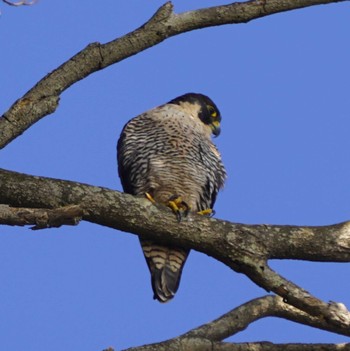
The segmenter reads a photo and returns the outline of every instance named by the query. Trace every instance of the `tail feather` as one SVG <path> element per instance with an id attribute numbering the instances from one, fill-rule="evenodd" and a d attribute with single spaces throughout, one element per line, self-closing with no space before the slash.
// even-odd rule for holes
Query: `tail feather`
<path id="1" fill-rule="evenodd" d="M 143 250 L 151 275 L 152 288 L 154 293 L 154 298 L 161 302 L 166 302 L 174 297 L 175 294 L 178 289 L 181 277 L 182 270 L 190 250 L 186 250 L 175 247 L 169 247 L 157 244 L 151 241 L 145 241 L 141 240 L 141 243 Z"/>

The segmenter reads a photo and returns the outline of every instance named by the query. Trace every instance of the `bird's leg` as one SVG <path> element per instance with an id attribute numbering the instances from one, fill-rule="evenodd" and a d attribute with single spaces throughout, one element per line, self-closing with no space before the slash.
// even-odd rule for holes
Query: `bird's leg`
<path id="1" fill-rule="evenodd" d="M 156 204 L 156 202 L 150 193 L 146 192 L 145 194 L 146 198 L 154 204 L 155 202 Z"/>
<path id="2" fill-rule="evenodd" d="M 181 221 L 181 220 L 184 215 L 185 218 L 188 214 L 191 208 L 190 207 L 186 202 L 182 200 L 181 196 L 175 195 L 174 195 L 170 197 L 168 201 L 168 207 L 170 207 L 176 215 L 177 218 L 180 223 Z"/>
<path id="3" fill-rule="evenodd" d="M 206 216 L 211 217 L 215 215 L 215 210 L 209 208 L 198 212 L 197 213 L 197 214 Z"/>
<path id="4" fill-rule="evenodd" d="M 176 195 L 172 195 L 169 199 L 167 204 L 168 208 L 169 206 L 175 214 L 180 223 L 182 218 L 187 216 L 191 208 L 186 202 L 182 200 L 181 196 Z M 154 204 L 156 203 L 156 202 L 153 197 L 149 192 L 145 192 L 145 197 Z"/>

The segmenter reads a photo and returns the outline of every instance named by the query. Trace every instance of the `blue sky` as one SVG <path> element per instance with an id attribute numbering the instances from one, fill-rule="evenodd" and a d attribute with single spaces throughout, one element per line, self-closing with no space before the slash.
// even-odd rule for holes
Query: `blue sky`
<path id="1" fill-rule="evenodd" d="M 220 108 L 223 118 L 221 136 L 214 140 L 222 154 L 229 176 L 225 189 L 219 194 L 216 206 L 216 217 L 235 222 L 276 224 L 323 225 L 350 220 L 350 165 L 349 161 L 350 139 L 349 59 L 349 2 L 278 14 L 241 25 L 231 25 L 195 31 L 172 38 L 131 58 L 90 76 L 63 93 L 58 111 L 39 122 L 0 152 L 0 167 L 26 173 L 70 180 L 122 190 L 117 174 L 115 148 L 121 128 L 130 118 L 186 92 L 199 92 L 210 96 Z M 174 300 L 165 305 L 153 301 L 148 270 L 136 236 L 83 222 L 79 226 L 33 232 L 25 228 L 0 227 L 0 349 L 5 350 L 101 350 L 108 345 L 120 349 L 168 339 L 213 319 L 233 308 L 265 293 L 243 275 L 235 273 L 206 255 L 192 252 L 184 270 L 180 288 Z M 0 4 L 1 90 L 0 108 L 1 114 L 40 79 L 90 43 L 110 41 L 138 27 L 151 17 L 163 1 L 119 1 L 83 2 L 41 1 L 34 6 L 16 8 Z M 272 267 L 320 298 L 350 304 L 349 264 L 314 263 L 290 261 L 273 261 Z M 269 340 L 275 342 L 346 342 L 348 338 L 272 318 L 258 321 L 230 341 Z M 220 5 L 219 1 L 193 1 L 189 4 L 174 0 L 175 11 L 180 12 L 206 6 Z"/>

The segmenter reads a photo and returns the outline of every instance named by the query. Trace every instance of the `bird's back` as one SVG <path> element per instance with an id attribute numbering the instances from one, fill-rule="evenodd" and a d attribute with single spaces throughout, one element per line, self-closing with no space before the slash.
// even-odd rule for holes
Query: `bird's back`
<path id="1" fill-rule="evenodd" d="M 218 191 L 223 185 L 226 174 L 219 152 L 211 141 L 210 136 L 200 120 L 195 116 L 190 116 L 177 105 L 173 104 L 166 104 L 138 116 L 131 120 L 125 125 L 118 142 L 118 169 L 124 191 L 134 195 L 142 195 L 149 194 L 157 202 L 167 205 L 172 195 L 180 196 L 190 207 L 192 211 L 201 211 L 213 207 Z M 172 298 L 177 291 L 183 266 L 190 251 L 177 247 L 160 245 L 153 241 L 140 239 L 141 244 L 152 278 L 152 286 L 155 298 L 164 303 Z"/>

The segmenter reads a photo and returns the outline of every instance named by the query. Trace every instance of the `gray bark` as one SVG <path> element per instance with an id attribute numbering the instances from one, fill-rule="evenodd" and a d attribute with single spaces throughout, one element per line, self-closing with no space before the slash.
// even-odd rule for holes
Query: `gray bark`
<path id="1" fill-rule="evenodd" d="M 294 259 L 324 262 L 350 262 L 350 222 L 318 227 L 303 226 L 249 225 L 229 222 L 192 214 L 180 224 L 168 208 L 153 204 L 144 198 L 138 198 L 108 189 L 74 182 L 27 175 L 0 169 L 0 225 L 31 225 L 33 230 L 78 224 L 80 219 L 138 235 L 142 237 L 174 244 L 206 253 L 237 272 L 244 274 L 259 286 L 274 294 L 247 302 L 215 320 L 168 341 L 129 349 L 133 351 L 158 350 L 345 350 L 350 350 L 349 344 L 338 345 L 328 344 L 289 344 L 281 345 L 264 342 L 235 344 L 221 342 L 226 338 L 243 330 L 256 320 L 270 316 L 282 318 L 350 337 L 350 313 L 342 303 L 325 303 L 272 270 L 267 263 L 271 259 Z M 347 1 L 343 0 L 254 0 L 246 2 L 214 7 L 176 14 L 170 1 L 163 5 L 149 21 L 134 31 L 105 44 L 93 43 L 39 81 L 36 85 L 20 98 L 0 118 L 0 148 L 4 147 L 42 118 L 54 112 L 58 106 L 61 93 L 80 80 L 91 74 L 158 44 L 170 37 L 197 29 L 227 24 L 245 23 L 258 18 L 285 11 L 316 5 Z M 6 3 L 25 5 L 33 2 L 12 3 L 2 0 Z"/>

